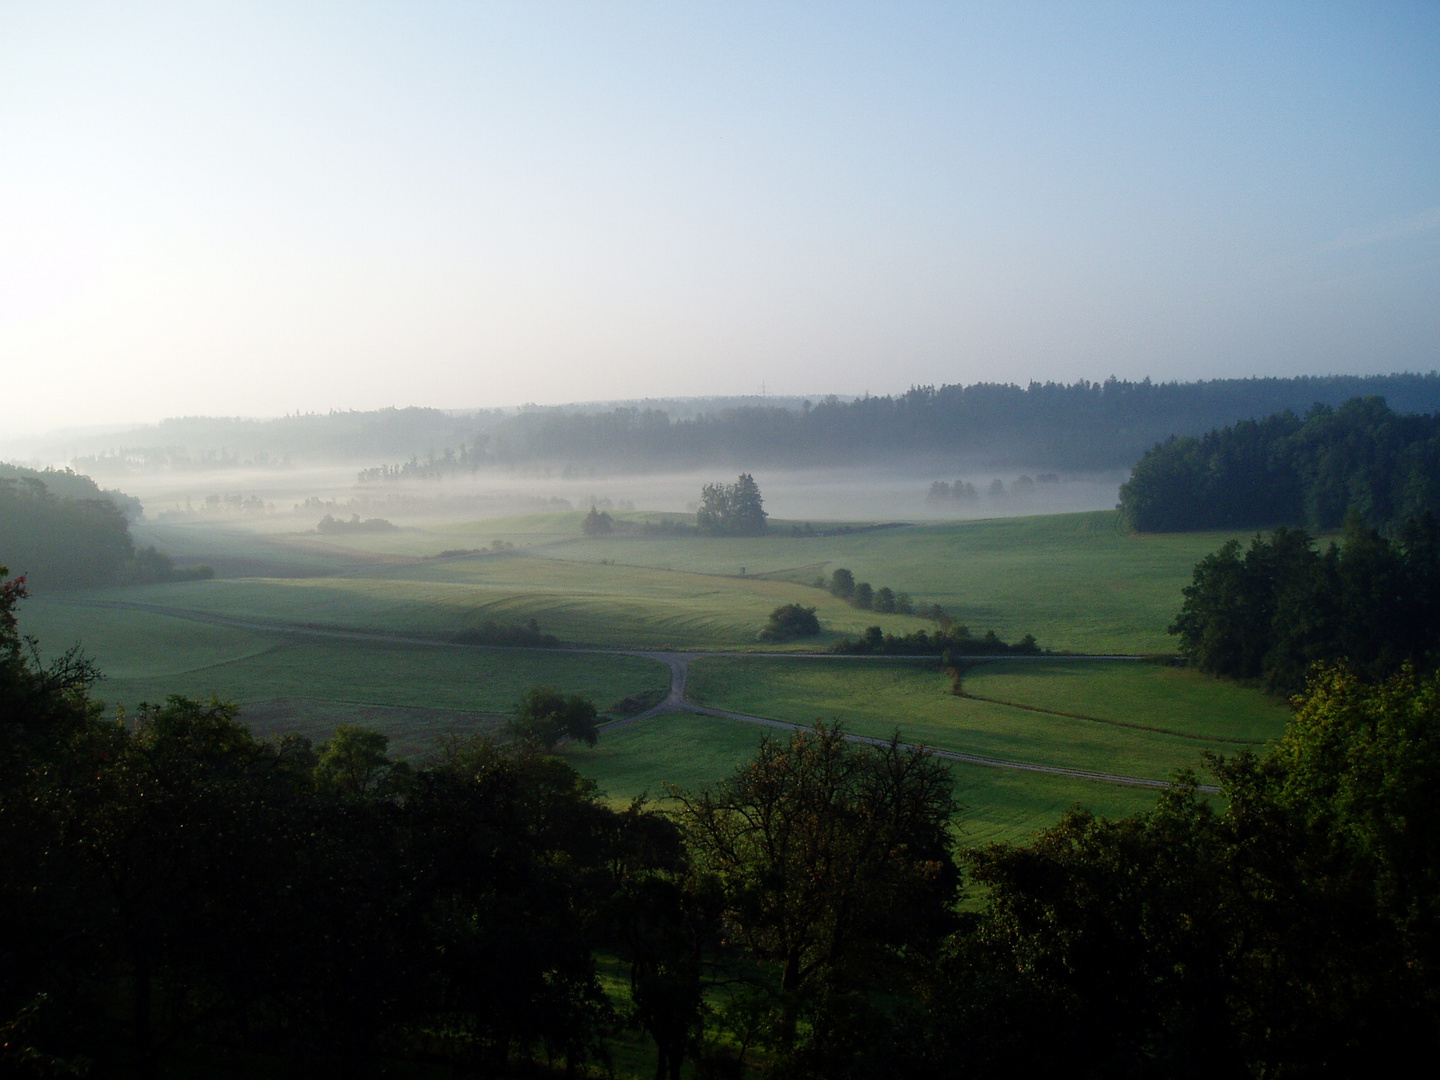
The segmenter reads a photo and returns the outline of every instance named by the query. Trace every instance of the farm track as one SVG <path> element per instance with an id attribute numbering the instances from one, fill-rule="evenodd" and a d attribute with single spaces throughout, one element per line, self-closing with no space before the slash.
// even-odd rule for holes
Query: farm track
<path id="1" fill-rule="evenodd" d="M 689 662 L 709 658 L 745 658 L 825 660 L 840 663 L 895 660 L 936 660 L 934 656 L 924 654 L 883 656 L 824 653 L 762 653 L 731 650 L 673 652 L 652 650 L 565 646 L 550 648 L 519 646 L 488 646 L 451 642 L 436 638 L 244 619 L 135 601 L 111 601 L 56 598 L 53 602 L 67 605 L 140 611 L 240 629 L 347 640 L 465 649 L 505 650 L 551 654 L 610 655 L 647 658 L 666 665 L 671 674 L 669 691 L 662 702 L 636 715 L 600 725 L 601 732 L 621 729 L 667 713 L 687 713 L 737 721 L 788 731 L 809 730 L 810 726 L 771 718 L 710 708 L 690 702 L 685 696 Z M 924 750 L 942 759 L 983 766 L 1034 772 L 1149 788 L 1169 788 L 1169 781 L 983 756 L 901 742 L 901 749 Z M 970 662 L 993 660 L 1020 661 L 1141 661 L 1139 655 L 1111 654 L 1107 655 L 1043 656 L 981 656 L 965 658 Z M 869 745 L 888 745 L 890 740 L 853 734 L 845 735 L 852 742 Z M 1215 786 L 1201 785 L 1200 792 L 1217 793 Z"/>

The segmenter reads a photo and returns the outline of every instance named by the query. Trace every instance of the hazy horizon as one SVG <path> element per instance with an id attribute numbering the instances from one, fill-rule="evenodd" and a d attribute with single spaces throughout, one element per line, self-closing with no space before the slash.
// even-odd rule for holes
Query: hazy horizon
<path id="1" fill-rule="evenodd" d="M 1440 356 L 1440 7 L 1420 5 L 798 5 L 189 4 L 161 1 L 136 9 L 20 2 L 0 13 L 0 362 L 10 400 L 0 442 L 63 428 L 121 427 L 180 416 L 256 416 L 417 405 L 457 409 L 707 396 L 894 393 L 925 384 L 1433 371 Z"/>

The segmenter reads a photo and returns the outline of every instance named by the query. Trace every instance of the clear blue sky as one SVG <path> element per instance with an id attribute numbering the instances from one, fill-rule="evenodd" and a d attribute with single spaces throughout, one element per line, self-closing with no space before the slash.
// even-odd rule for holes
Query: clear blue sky
<path id="1" fill-rule="evenodd" d="M 918 383 L 1431 370 L 1440 365 L 1440 3 L 862 4 L 708 3 L 69 3 L 0 1 L 0 354 L 11 430 L 198 414 L 251 414 L 417 404 L 451 407 L 667 395 L 896 392 Z"/>

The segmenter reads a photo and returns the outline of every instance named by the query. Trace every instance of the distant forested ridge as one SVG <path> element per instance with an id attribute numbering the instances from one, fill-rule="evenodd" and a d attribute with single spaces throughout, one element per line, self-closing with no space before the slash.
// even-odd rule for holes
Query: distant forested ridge
<path id="1" fill-rule="evenodd" d="M 137 550 L 130 535 L 126 509 L 139 513 L 139 501 L 118 492 L 103 492 L 90 478 L 67 471 L 46 470 L 42 472 L 0 463 L 0 561 L 37 586 L 86 587 L 129 581 L 152 581 L 213 576 L 207 566 L 177 571 L 169 557 L 151 547 Z"/>
<path id="2" fill-rule="evenodd" d="M 1392 411 L 1383 398 L 1355 398 L 1334 409 L 1317 404 L 1302 419 L 1288 412 L 1211 431 L 1202 437 L 1173 437 L 1151 449 L 1135 466 L 1130 479 L 1120 489 L 1120 507 L 1128 525 L 1139 531 L 1169 531 L 1299 525 L 1315 530 L 1337 529 L 1352 513 L 1370 527 L 1390 528 L 1427 513 L 1440 515 L 1440 415 L 1407 415 Z"/>
<path id="3" fill-rule="evenodd" d="M 281 468 L 317 461 L 365 463 L 362 482 L 436 479 L 490 467 L 540 466 L 581 471 L 594 467 L 669 470 L 731 465 L 743 468 L 876 463 L 927 456 L 1036 469 L 1099 470 L 1129 467 L 1157 442 L 1173 435 L 1199 435 L 1214 428 L 1288 411 L 1302 414 L 1318 402 L 1334 407 L 1356 396 L 1382 396 L 1399 412 L 1440 412 L 1440 373 L 1161 383 L 1124 381 L 923 386 L 895 396 L 866 396 L 850 400 L 703 399 L 459 412 L 415 408 L 300 415 L 268 420 L 185 418 L 81 444 L 66 451 L 87 472 L 228 467 Z"/>

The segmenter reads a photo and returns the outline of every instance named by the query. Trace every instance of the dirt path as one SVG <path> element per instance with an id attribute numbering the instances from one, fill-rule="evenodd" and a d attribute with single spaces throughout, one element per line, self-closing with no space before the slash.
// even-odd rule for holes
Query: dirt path
<path id="1" fill-rule="evenodd" d="M 708 658 L 748 658 L 822 660 L 845 663 L 893 660 L 936 660 L 931 654 L 890 656 L 802 653 L 755 653 L 729 650 L 678 652 L 577 647 L 543 648 L 518 646 L 489 646 L 455 643 L 432 638 L 240 619 L 143 602 L 57 599 L 53 603 L 103 608 L 136 610 L 213 624 L 267 632 L 397 644 L 409 644 L 462 649 L 512 649 L 516 651 L 594 655 L 623 655 L 650 659 L 668 666 L 671 681 L 666 697 L 658 704 L 634 716 L 601 724 L 600 732 L 618 730 L 669 713 L 686 713 L 739 721 L 786 731 L 808 730 L 810 725 L 715 709 L 692 703 L 686 697 L 688 666 L 694 660 Z M 902 743 L 904 749 L 923 749 L 942 759 L 984 766 L 1027 771 L 1150 788 L 1168 788 L 1169 781 L 989 757 Z M 1048 656 L 967 656 L 967 662 L 1005 661 L 1069 661 L 1140 660 L 1139 655 L 1114 655 Z M 848 733 L 847 740 L 870 745 L 888 745 L 888 740 Z M 1219 789 L 1203 785 L 1199 790 L 1212 793 Z"/>

